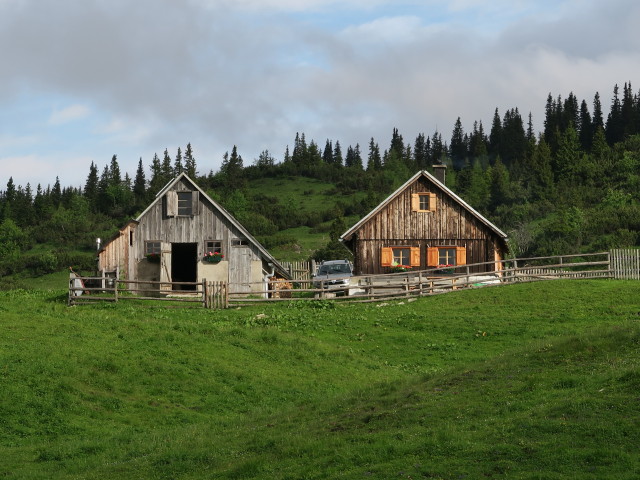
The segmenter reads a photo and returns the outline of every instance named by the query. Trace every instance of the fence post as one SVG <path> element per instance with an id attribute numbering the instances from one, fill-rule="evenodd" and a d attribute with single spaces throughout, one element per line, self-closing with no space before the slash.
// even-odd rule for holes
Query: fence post
<path id="1" fill-rule="evenodd" d="M 119 280 L 119 270 L 120 269 L 116 268 L 115 276 L 114 289 L 115 301 L 117 304 L 118 300 L 118 296 Z"/>
<path id="2" fill-rule="evenodd" d="M 203 308 L 207 308 L 208 306 L 208 296 L 206 279 L 203 278 L 201 282 L 202 290 L 202 300 Z"/>

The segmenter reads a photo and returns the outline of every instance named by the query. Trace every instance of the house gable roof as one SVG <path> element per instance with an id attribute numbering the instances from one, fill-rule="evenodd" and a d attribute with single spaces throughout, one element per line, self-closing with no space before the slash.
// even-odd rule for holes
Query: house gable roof
<path id="1" fill-rule="evenodd" d="M 392 201 L 408 188 L 412 184 L 422 177 L 424 177 L 441 189 L 450 197 L 483 224 L 504 240 L 506 241 L 507 235 L 492 223 L 474 209 L 457 195 L 427 171 L 423 170 L 418 172 L 388 197 L 369 213 L 344 233 L 341 236 L 339 240 L 343 242 L 350 240 L 354 233 L 358 231 L 361 227 L 381 211 Z"/>
<path id="2" fill-rule="evenodd" d="M 208 196 L 185 172 L 181 173 L 168 183 L 159 191 L 154 200 L 134 221 L 139 222 L 158 202 L 162 201 L 163 196 L 169 191 L 178 183 L 183 180 L 189 183 L 194 189 L 198 191 L 201 199 L 204 198 L 231 224 L 241 232 L 251 244 L 257 248 L 266 261 L 273 263 L 275 270 L 286 278 L 290 277 L 289 273 L 235 218 L 220 205 Z"/>

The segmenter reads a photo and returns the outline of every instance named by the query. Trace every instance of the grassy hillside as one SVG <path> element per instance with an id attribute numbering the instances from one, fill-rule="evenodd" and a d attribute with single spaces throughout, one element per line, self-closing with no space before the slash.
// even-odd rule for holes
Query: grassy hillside
<path id="1" fill-rule="evenodd" d="M 63 290 L 0 291 L 0 476 L 8 478 L 59 479 L 342 478 L 416 478 L 631 479 L 640 476 L 640 403 L 637 396 L 640 389 L 640 283 L 616 281 L 556 281 L 452 293 L 402 304 L 340 305 L 319 301 L 304 305 L 258 306 L 230 311 L 170 310 L 162 306 L 143 308 L 112 304 L 67 308 Z"/>

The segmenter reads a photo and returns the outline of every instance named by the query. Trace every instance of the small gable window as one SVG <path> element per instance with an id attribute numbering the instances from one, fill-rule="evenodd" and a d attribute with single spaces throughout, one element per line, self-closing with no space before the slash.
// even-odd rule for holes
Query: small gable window
<path id="1" fill-rule="evenodd" d="M 436 209 L 436 197 L 435 193 L 423 192 L 425 193 L 420 193 L 412 194 L 412 211 L 419 212 L 434 212 Z"/>
<path id="2" fill-rule="evenodd" d="M 168 217 L 183 216 L 190 216 L 197 215 L 198 211 L 198 191 L 170 191 L 166 193 L 166 213 Z"/>
<path id="3" fill-rule="evenodd" d="M 188 216 L 192 215 L 192 192 L 177 192 L 178 207 L 177 212 L 178 216 Z"/>

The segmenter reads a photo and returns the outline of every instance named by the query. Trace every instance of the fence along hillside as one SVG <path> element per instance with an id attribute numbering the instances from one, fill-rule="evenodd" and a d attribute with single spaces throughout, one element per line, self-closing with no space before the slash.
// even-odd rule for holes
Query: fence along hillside
<path id="1" fill-rule="evenodd" d="M 617 279 L 640 280 L 640 249 L 614 249 L 611 253 L 611 267 L 614 272 L 614 277 Z"/>
<path id="2" fill-rule="evenodd" d="M 590 254 L 513 259 L 491 262 L 494 271 L 481 274 L 471 272 L 473 267 L 486 264 L 464 265 L 446 269 L 446 272 L 436 269 L 353 277 L 349 285 L 337 287 L 320 284 L 320 288 L 314 287 L 311 277 L 310 263 L 290 266 L 292 271 L 300 271 L 300 277 L 277 286 L 273 285 L 261 294 L 247 294 L 232 283 L 203 281 L 190 284 L 150 282 L 134 282 L 118 278 L 118 272 L 107 272 L 112 276 L 83 277 L 71 272 L 69 287 L 69 305 L 102 301 L 159 300 L 175 302 L 173 306 L 198 306 L 217 309 L 263 302 L 306 301 L 317 299 L 332 299 L 349 302 L 370 302 L 392 299 L 439 294 L 462 289 L 525 282 L 559 279 L 615 278 L 620 279 L 640 279 L 640 250 L 618 249 L 613 251 Z"/>

